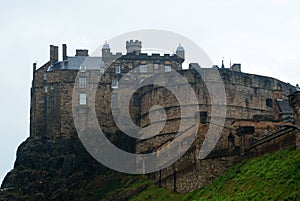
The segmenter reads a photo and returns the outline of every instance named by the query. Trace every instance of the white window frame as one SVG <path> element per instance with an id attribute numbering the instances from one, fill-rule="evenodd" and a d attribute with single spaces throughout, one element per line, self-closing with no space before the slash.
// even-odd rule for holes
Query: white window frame
<path id="1" fill-rule="evenodd" d="M 82 88 L 86 88 L 87 86 L 87 82 L 86 77 L 79 77 L 79 87 Z"/>
<path id="2" fill-rule="evenodd" d="M 79 100 L 79 104 L 82 105 L 86 105 L 87 103 L 87 98 L 86 93 L 80 93 Z"/>
<path id="3" fill-rule="evenodd" d="M 147 73 L 148 72 L 147 65 L 140 65 L 140 73 Z"/>
<path id="4" fill-rule="evenodd" d="M 80 68 L 80 72 L 85 72 L 86 70 L 86 66 L 85 65 L 81 65 Z"/>
<path id="5" fill-rule="evenodd" d="M 118 80 L 117 79 L 113 79 L 111 84 L 111 88 L 114 88 L 112 89 L 118 88 Z"/>
<path id="6" fill-rule="evenodd" d="M 122 66 L 119 65 L 115 66 L 115 72 L 116 74 L 120 74 L 121 72 L 121 67 Z"/>
<path id="7" fill-rule="evenodd" d="M 165 65 L 165 72 L 171 72 L 171 68 L 172 70 L 171 66 L 172 65 Z"/>

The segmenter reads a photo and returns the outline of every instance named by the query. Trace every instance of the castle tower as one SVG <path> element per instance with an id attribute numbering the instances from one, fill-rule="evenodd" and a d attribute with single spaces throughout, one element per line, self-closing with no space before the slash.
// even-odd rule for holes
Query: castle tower
<path id="1" fill-rule="evenodd" d="M 105 58 L 110 57 L 111 56 L 110 47 L 108 43 L 107 42 L 106 40 L 104 46 L 103 44 L 102 53 L 102 57 Z"/>
<path id="2" fill-rule="evenodd" d="M 127 55 L 128 53 L 132 53 L 134 52 L 138 54 L 141 53 L 142 43 L 141 41 L 137 40 L 134 41 L 132 40 L 128 41 L 126 41 L 126 43 Z"/>
<path id="3" fill-rule="evenodd" d="M 184 59 L 185 57 L 185 51 L 183 47 L 182 48 L 181 43 L 179 43 L 179 45 L 176 50 L 176 55 Z"/>

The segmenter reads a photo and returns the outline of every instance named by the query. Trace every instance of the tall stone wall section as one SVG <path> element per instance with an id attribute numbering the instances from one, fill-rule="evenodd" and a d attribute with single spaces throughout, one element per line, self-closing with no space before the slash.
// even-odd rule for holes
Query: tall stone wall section
<path id="1" fill-rule="evenodd" d="M 47 118 L 46 116 L 47 112 L 47 100 L 45 94 L 45 90 L 47 90 L 46 85 L 46 83 L 45 78 L 46 80 L 45 74 L 48 68 L 51 64 L 50 61 L 49 61 L 37 70 L 35 70 L 34 68 L 32 85 L 31 90 L 31 98 L 30 119 L 30 135 L 31 137 L 36 136 L 41 136 L 46 135 L 47 123 L 46 124 Z"/>

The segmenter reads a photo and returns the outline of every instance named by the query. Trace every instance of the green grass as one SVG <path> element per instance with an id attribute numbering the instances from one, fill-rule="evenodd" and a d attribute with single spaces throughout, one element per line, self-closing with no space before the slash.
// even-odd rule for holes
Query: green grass
<path id="1" fill-rule="evenodd" d="M 186 195 L 185 200 L 299 200 L 300 196 L 300 150 L 296 150 L 291 148 L 266 155 L 262 157 L 246 161 L 241 164 L 231 168 L 207 186 L 201 189 Z"/>
<path id="2" fill-rule="evenodd" d="M 120 179 L 112 181 L 99 189 L 94 187 L 92 195 L 82 200 L 217 200 L 215 201 L 231 200 L 300 200 L 300 151 L 291 148 L 266 155 L 262 157 L 244 161 L 244 162 L 231 168 L 208 185 L 200 189 L 185 195 L 176 193 L 156 186 L 144 176 L 124 176 Z"/>

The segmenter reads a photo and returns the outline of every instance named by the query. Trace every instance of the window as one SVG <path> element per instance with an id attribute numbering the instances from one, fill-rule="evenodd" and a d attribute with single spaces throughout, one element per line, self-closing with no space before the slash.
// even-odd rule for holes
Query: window
<path id="1" fill-rule="evenodd" d="M 87 102 L 87 98 L 85 93 L 81 93 L 80 96 L 80 105 L 86 105 Z"/>
<path id="2" fill-rule="evenodd" d="M 118 80 L 114 79 L 112 81 L 112 88 L 118 88 Z"/>
<path id="3" fill-rule="evenodd" d="M 272 109 L 273 105 L 272 100 L 273 99 L 269 98 L 267 99 L 266 100 L 266 105 L 267 107 L 271 107 Z"/>
<path id="4" fill-rule="evenodd" d="M 54 106 L 54 96 L 50 96 L 49 99 L 49 104 L 50 108 L 53 108 Z"/>
<path id="5" fill-rule="evenodd" d="M 80 72 L 85 72 L 86 70 L 86 66 L 85 65 L 81 65 L 80 68 Z"/>
<path id="6" fill-rule="evenodd" d="M 171 66 L 170 65 L 166 65 L 165 68 L 165 72 L 170 72 L 171 70 Z"/>
<path id="7" fill-rule="evenodd" d="M 121 73 L 121 69 L 119 65 L 115 67 L 115 70 L 116 74 L 120 74 Z"/>
<path id="8" fill-rule="evenodd" d="M 200 123 L 202 124 L 206 124 L 208 122 L 207 118 L 208 118 L 207 112 L 200 112 Z"/>
<path id="9" fill-rule="evenodd" d="M 48 86 L 44 86 L 44 92 L 47 93 L 48 91 Z"/>
<path id="10" fill-rule="evenodd" d="M 79 80 L 79 87 L 82 88 L 86 88 L 86 77 L 80 77 Z"/>
<path id="11" fill-rule="evenodd" d="M 140 72 L 142 73 L 146 73 L 147 71 L 147 65 L 141 65 L 140 68 Z"/>
<path id="12" fill-rule="evenodd" d="M 133 105 L 135 106 L 139 106 L 140 103 L 139 98 L 139 94 L 135 93 L 134 92 L 133 99 Z"/>
<path id="13" fill-rule="evenodd" d="M 45 80 L 47 80 L 47 73 L 44 73 L 43 78 Z"/>

